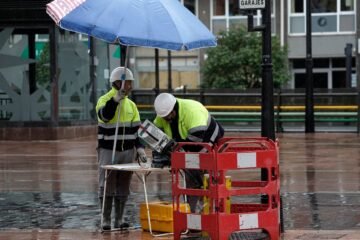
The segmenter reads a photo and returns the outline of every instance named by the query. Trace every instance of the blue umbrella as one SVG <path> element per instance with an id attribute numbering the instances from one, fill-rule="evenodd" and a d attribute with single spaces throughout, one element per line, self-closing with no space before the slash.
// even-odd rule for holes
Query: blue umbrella
<path id="1" fill-rule="evenodd" d="M 47 5 L 47 12 L 61 28 L 68 30 L 85 34 L 98 38 L 110 43 L 114 43 L 118 42 L 123 45 L 130 46 L 136 46 L 158 48 L 170 50 L 188 50 L 200 48 L 216 46 L 216 40 L 214 36 L 200 20 L 196 17 L 177 0 L 55 0 Z"/>

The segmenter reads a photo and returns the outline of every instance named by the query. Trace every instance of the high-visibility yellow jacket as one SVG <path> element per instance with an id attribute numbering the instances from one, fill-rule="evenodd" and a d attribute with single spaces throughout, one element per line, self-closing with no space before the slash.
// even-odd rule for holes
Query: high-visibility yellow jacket
<path id="1" fill-rule="evenodd" d="M 154 124 L 165 132 L 170 138 L 174 138 L 175 141 L 203 142 L 214 143 L 221 137 L 224 135 L 224 131 L 220 124 L 211 116 L 206 108 L 199 102 L 194 100 L 186 99 L 181 99 L 177 98 L 178 109 L 177 110 L 178 125 L 177 126 L 180 137 L 178 140 L 175 136 L 172 131 L 171 126 L 167 121 L 162 118 L 157 116 L 154 121 Z"/>
<path id="2" fill-rule="evenodd" d="M 118 131 L 116 151 L 122 151 L 127 150 L 139 145 L 137 131 L 140 125 L 140 115 L 135 103 L 128 98 L 127 96 L 123 99 L 122 99 L 120 104 L 114 101 L 113 98 L 117 91 L 114 87 L 111 90 L 99 98 L 96 106 L 96 110 L 98 119 L 98 147 L 112 150 L 115 136 L 116 123 L 119 110 L 120 112 L 120 118 Z M 119 107 L 121 104 L 121 110 Z"/>

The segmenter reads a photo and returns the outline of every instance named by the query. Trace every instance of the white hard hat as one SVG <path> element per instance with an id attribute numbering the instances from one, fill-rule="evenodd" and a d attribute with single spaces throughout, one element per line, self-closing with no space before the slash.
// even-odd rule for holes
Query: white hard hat
<path id="1" fill-rule="evenodd" d="M 111 72 L 110 79 L 110 83 L 112 83 L 116 81 L 117 80 L 134 80 L 133 74 L 130 69 L 127 68 L 126 71 L 126 75 L 124 69 L 126 68 L 122 67 L 117 67 Z M 123 74 L 127 76 L 122 76 Z"/>
<path id="2" fill-rule="evenodd" d="M 176 99 L 172 94 L 166 93 L 162 93 L 158 95 L 155 100 L 154 103 L 155 110 L 157 115 L 161 117 L 165 117 L 173 110 L 176 103 Z"/>

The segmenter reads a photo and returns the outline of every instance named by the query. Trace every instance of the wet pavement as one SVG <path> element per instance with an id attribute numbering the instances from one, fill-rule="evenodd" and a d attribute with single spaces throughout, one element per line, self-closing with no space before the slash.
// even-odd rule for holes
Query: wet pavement
<path id="1" fill-rule="evenodd" d="M 152 239 L 149 233 L 140 230 L 123 233 L 112 232 L 103 234 L 99 233 L 100 215 L 97 196 L 97 173 L 96 142 L 95 137 L 89 138 L 55 141 L 41 141 L 25 142 L 6 141 L 0 142 L 0 239 L 139 239 Z M 278 136 L 280 141 L 280 155 L 281 189 L 283 202 L 285 233 L 283 239 L 360 239 L 360 137 L 354 133 L 319 133 L 315 134 L 287 133 Z M 153 174 L 148 177 L 149 200 L 171 200 L 170 174 Z M 131 195 L 127 205 L 125 218 L 136 227 L 140 227 L 138 207 L 144 201 L 143 190 L 140 182 L 134 175 L 131 187 Z M 245 136 L 259 136 L 247 132 Z M 170 237 L 161 239 L 173 239 Z"/>

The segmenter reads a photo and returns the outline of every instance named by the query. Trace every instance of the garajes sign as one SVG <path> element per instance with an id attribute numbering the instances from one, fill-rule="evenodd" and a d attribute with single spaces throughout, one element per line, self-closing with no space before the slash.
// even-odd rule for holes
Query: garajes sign
<path id="1" fill-rule="evenodd" d="M 265 0 L 239 0 L 240 4 L 240 9 L 261 9 L 265 8 Z"/>

